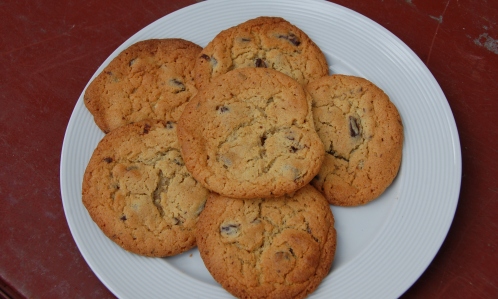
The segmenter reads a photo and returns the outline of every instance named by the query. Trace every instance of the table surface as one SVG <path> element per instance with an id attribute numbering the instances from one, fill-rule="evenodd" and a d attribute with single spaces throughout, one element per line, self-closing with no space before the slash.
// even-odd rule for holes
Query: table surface
<path id="1" fill-rule="evenodd" d="M 78 97 L 97 68 L 122 43 L 142 28 L 165 15 L 197 2 L 188 0 L 176 1 L 104 1 L 58 0 L 45 3 L 38 1 L 0 1 L 0 64 L 2 68 L 0 79 L 0 197 L 2 201 L 0 208 L 0 296 L 16 298 L 114 298 L 113 294 L 103 285 L 87 265 L 75 244 L 66 221 L 61 200 L 59 178 L 60 155 L 65 130 Z M 463 169 L 460 197 L 453 223 L 441 248 L 428 268 L 402 298 L 498 298 L 498 127 L 498 1 L 456 0 L 333 0 L 338 4 L 351 8 L 384 26 L 403 41 L 418 55 L 435 77 L 446 96 L 455 118 L 461 143 Z"/>

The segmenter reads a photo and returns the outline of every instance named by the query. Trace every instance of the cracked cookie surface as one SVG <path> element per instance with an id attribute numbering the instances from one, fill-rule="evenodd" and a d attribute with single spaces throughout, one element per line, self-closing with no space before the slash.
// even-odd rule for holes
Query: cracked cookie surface
<path id="1" fill-rule="evenodd" d="M 313 100 L 313 114 L 315 127 L 325 147 L 326 155 L 320 171 L 311 183 L 324 194 L 331 204 L 342 206 L 355 206 L 365 204 L 378 197 L 392 183 L 398 172 L 401 163 L 403 139 L 403 125 L 397 109 L 386 94 L 374 84 L 363 78 L 343 75 L 331 75 L 317 80 L 307 85 L 307 89 Z"/>
<path id="2" fill-rule="evenodd" d="M 322 76 L 328 75 L 328 65 L 324 55 L 318 46 L 301 30 L 284 19 L 276 17 L 259 17 L 245 22 L 220 32 L 202 51 L 198 56 L 194 70 L 196 86 L 199 88 L 209 83 L 212 79 L 233 69 L 247 67 L 258 67 L 275 69 L 293 78 L 303 85 Z"/>
<path id="3" fill-rule="evenodd" d="M 240 198 L 265 197 L 275 197 L 294 191 L 308 183 L 317 174 L 324 156 L 323 145 L 314 128 L 311 110 L 311 99 L 302 86 L 290 77 L 271 69 L 244 68 L 234 70 L 217 78 L 194 96 L 186 107 L 178 123 L 178 136 L 186 166 L 195 178 L 207 188 L 222 195 Z"/>
<path id="4" fill-rule="evenodd" d="M 212 275 L 226 290 L 239 298 L 303 298 L 315 290 L 329 271 L 334 258 L 336 247 L 336 234 L 333 215 L 326 199 L 313 186 L 307 185 L 292 194 L 272 199 L 233 199 L 212 193 L 207 200 L 205 209 L 199 218 L 197 234 L 197 244 L 204 263 Z"/>
<path id="5" fill-rule="evenodd" d="M 176 124 L 172 122 L 146 120 L 120 127 L 104 136 L 95 150 L 85 171 L 82 188 L 82 200 L 93 220 L 110 239 L 128 251 L 147 256 L 160 257 L 178 254 L 195 246 L 195 230 L 198 217 L 203 208 L 209 192 L 191 176 L 184 166 L 176 135 Z"/>
<path id="6" fill-rule="evenodd" d="M 197 92 L 193 78 L 193 71 L 195 60 L 202 48 L 192 42 L 181 39 L 150 39 L 135 43 L 117 55 L 89 85 L 84 93 L 84 103 L 93 116 L 98 127 L 105 133 L 125 124 L 131 123 L 146 119 L 157 119 L 175 121 L 179 118 L 188 100 Z"/>

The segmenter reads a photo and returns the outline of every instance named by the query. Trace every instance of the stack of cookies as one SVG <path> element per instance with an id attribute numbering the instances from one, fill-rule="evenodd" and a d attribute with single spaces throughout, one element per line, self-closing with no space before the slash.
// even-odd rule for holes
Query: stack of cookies
<path id="1" fill-rule="evenodd" d="M 259 17 L 222 31 L 204 48 L 182 39 L 146 40 L 133 45 L 116 57 L 88 86 L 84 99 L 97 124 L 106 134 L 95 150 L 86 169 L 83 182 L 83 202 L 91 217 L 108 237 L 128 251 L 145 256 L 160 257 L 175 255 L 197 246 L 205 265 L 216 281 L 231 294 L 240 298 L 303 298 L 315 290 L 330 270 L 336 247 L 334 220 L 329 204 L 345 206 L 363 205 L 378 197 L 392 182 L 398 171 L 401 159 L 403 129 L 398 112 L 385 93 L 366 79 L 342 75 L 329 75 L 327 62 L 321 50 L 303 31 L 280 17 Z"/>

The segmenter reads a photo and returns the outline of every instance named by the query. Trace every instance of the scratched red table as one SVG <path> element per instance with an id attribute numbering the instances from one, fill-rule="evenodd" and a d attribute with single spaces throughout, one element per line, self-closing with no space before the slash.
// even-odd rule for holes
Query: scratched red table
<path id="1" fill-rule="evenodd" d="M 196 3 L 196 1 L 123 1 L 111 3 L 104 1 L 77 1 L 42 2 L 34 1 L 11 1 L 0 4 L 1 39 L 0 48 L 1 77 L 0 140 L 1 155 L 0 182 L 0 228 L 0 294 L 6 298 L 115 298 L 85 262 L 70 233 L 62 205 L 59 173 L 62 143 L 69 118 L 82 91 L 95 71 L 110 54 L 131 36 L 149 24 L 170 13 Z M 402 298 L 498 298 L 498 216 L 498 132 L 496 122 L 498 118 L 498 1 L 443 0 L 368 0 L 346 1 L 332 1 L 351 9 L 375 21 L 393 33 L 416 53 L 437 80 L 446 97 L 454 116 L 460 138 L 462 158 L 462 173 L 460 194 L 454 219 L 440 250 L 420 278 L 403 294 Z"/>

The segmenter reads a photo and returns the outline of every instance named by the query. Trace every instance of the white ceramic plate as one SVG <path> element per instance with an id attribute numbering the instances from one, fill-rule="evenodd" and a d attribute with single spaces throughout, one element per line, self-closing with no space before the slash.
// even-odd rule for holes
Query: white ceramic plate
<path id="1" fill-rule="evenodd" d="M 457 129 L 447 101 L 437 82 L 422 62 L 404 43 L 378 24 L 361 15 L 343 7 L 323 1 L 309 0 L 256 0 L 252 1 L 212 0 L 193 5 L 169 14 L 141 30 L 117 49 L 96 72 L 94 77 L 120 52 L 137 41 L 152 38 L 180 37 L 204 46 L 220 31 L 253 18 L 264 15 L 283 17 L 306 32 L 325 53 L 332 73 L 352 74 L 366 78 L 379 86 L 389 95 L 401 114 L 405 129 L 404 151 L 400 172 L 392 185 L 380 198 L 365 206 L 353 208 L 333 208 L 338 234 L 337 254 L 331 272 L 309 298 L 396 298 L 403 294 L 421 275 L 438 251 L 451 224 L 458 201 L 461 177 L 461 154 Z M 94 149 L 103 135 L 84 106 L 82 94 L 78 100 L 68 125 L 62 149 L 60 174 L 63 205 L 69 226 L 76 243 L 86 261 L 98 277 L 117 297 L 125 298 L 231 298 L 214 280 L 205 267 L 196 249 L 172 258 L 146 258 L 126 252 L 109 240 L 92 221 L 81 201 L 81 184 L 84 171 Z"/>

